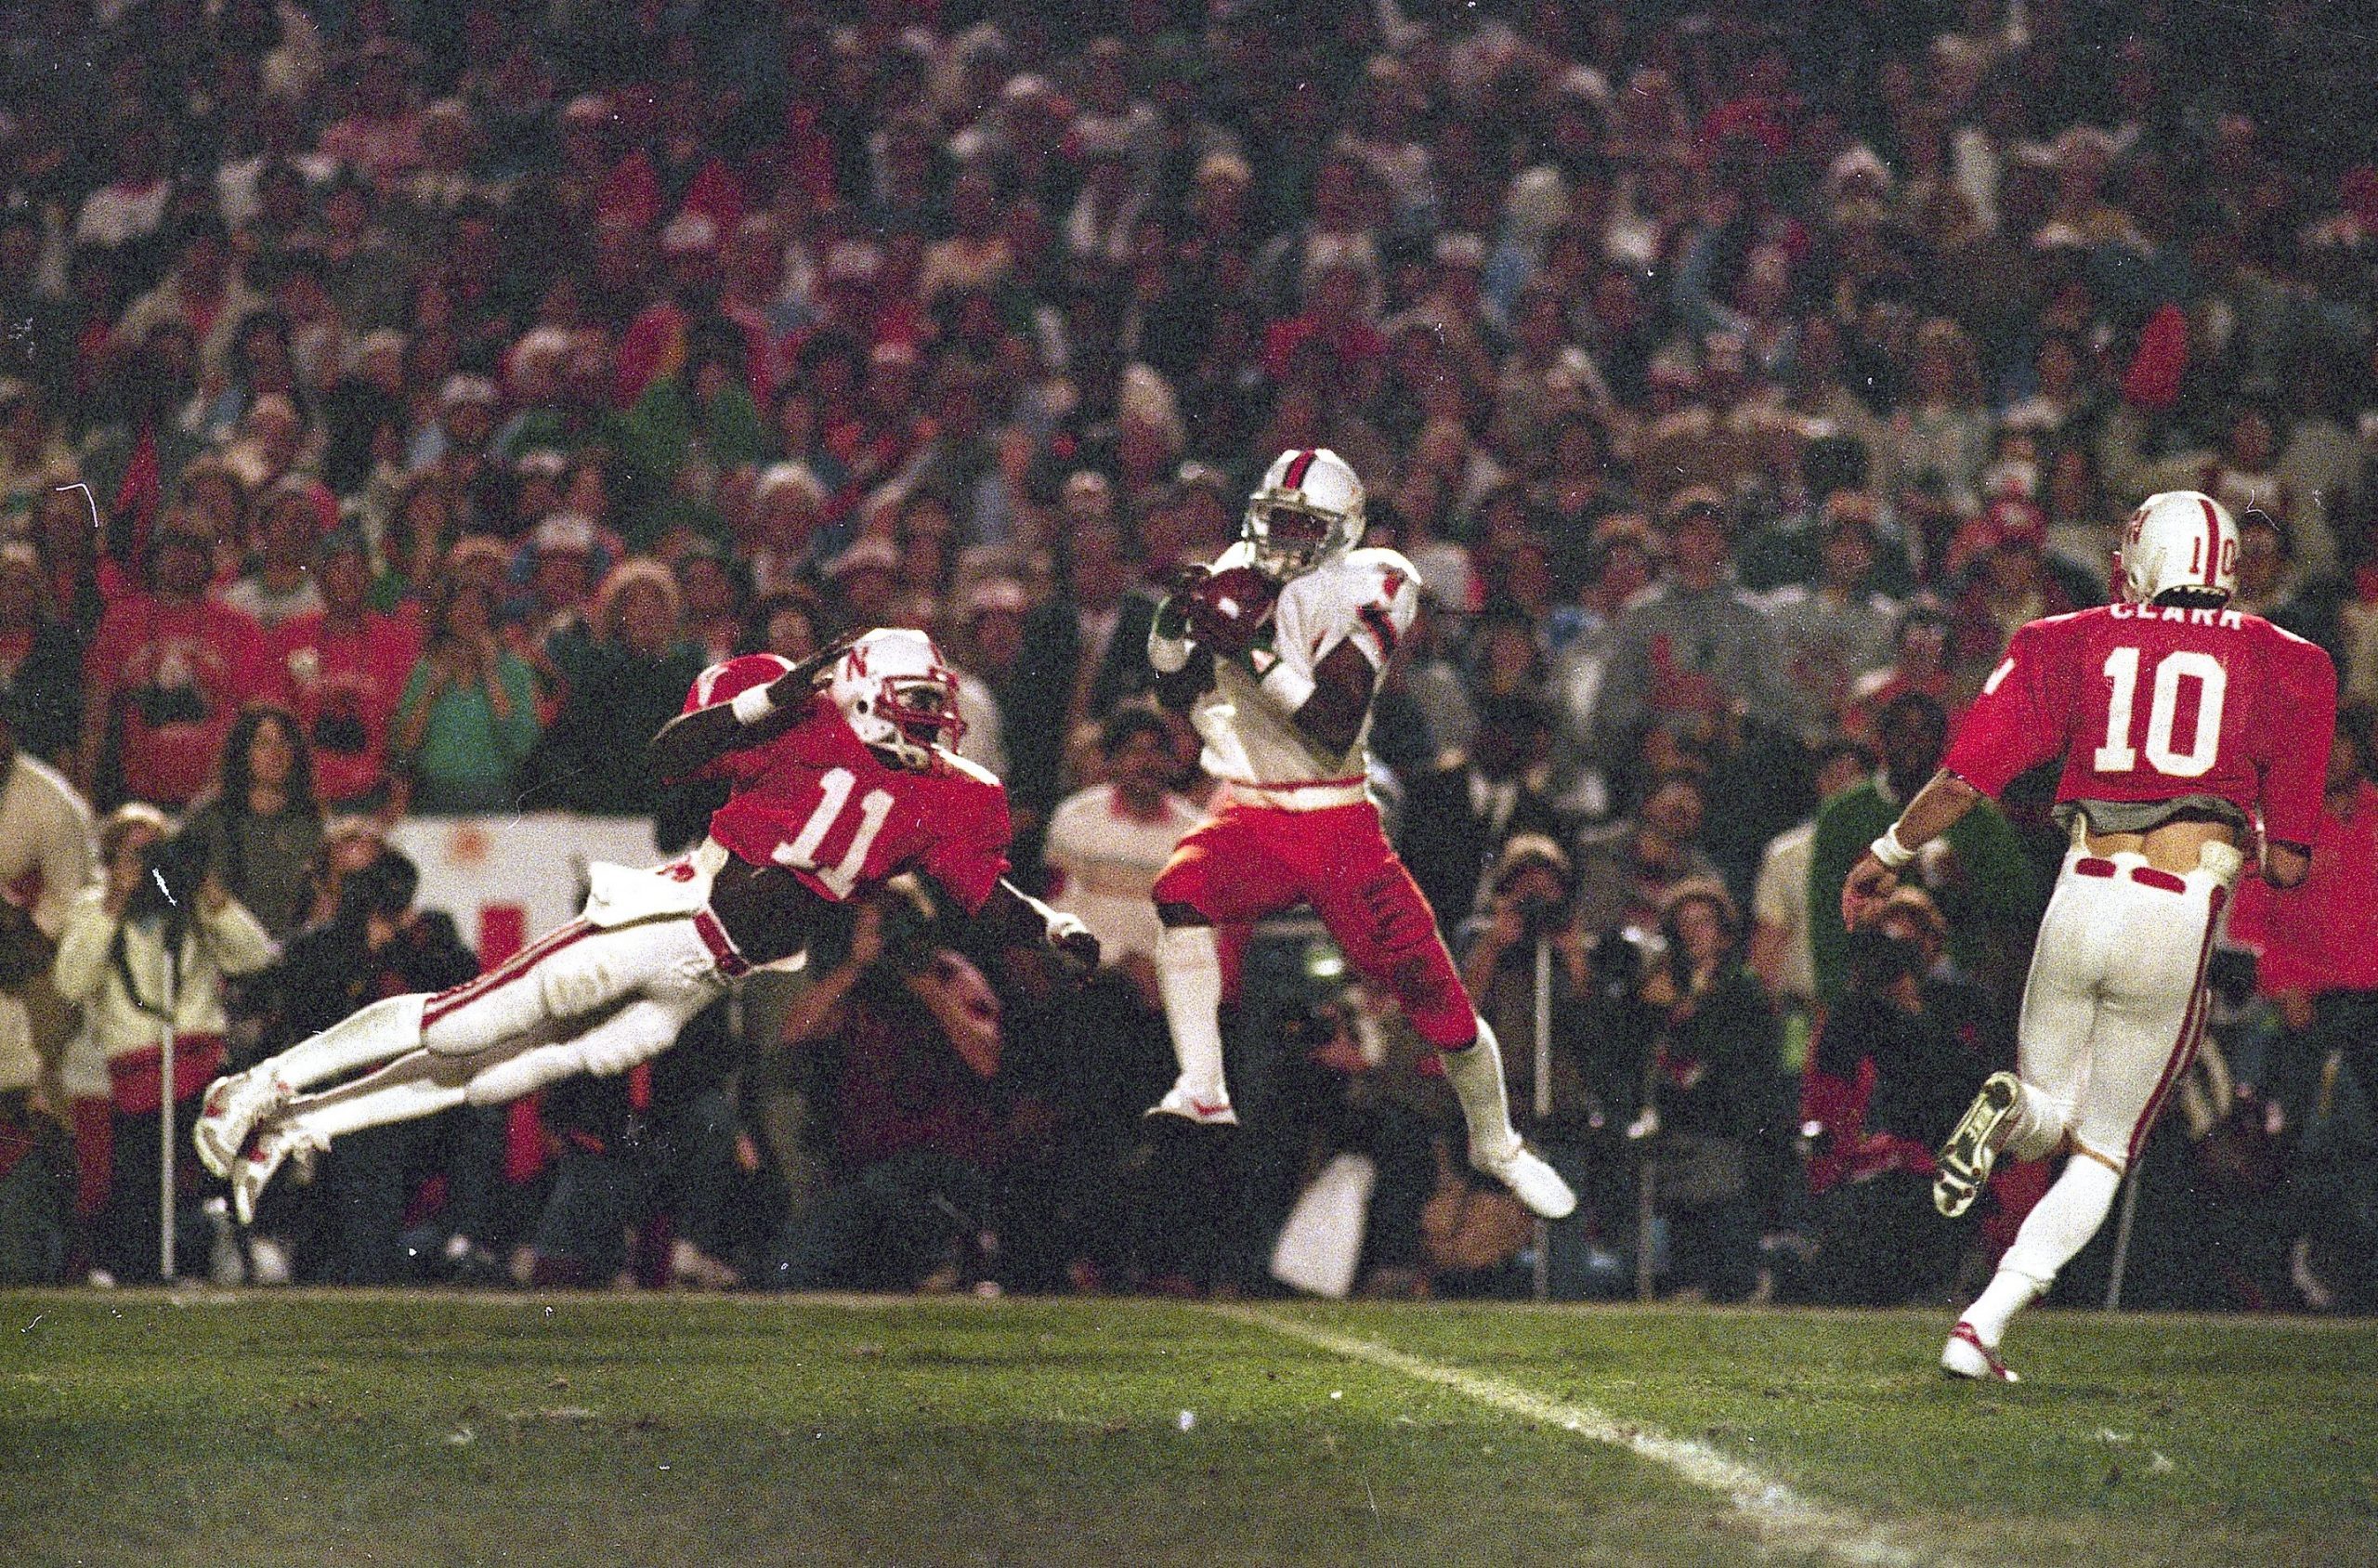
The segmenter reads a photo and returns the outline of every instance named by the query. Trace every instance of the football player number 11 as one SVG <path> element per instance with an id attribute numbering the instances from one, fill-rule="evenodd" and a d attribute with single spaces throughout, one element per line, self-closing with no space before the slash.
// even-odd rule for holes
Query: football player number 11
<path id="1" fill-rule="evenodd" d="M 2153 770 L 2169 777 L 2197 777 L 2210 771 L 2217 756 L 2226 688 L 2226 669 L 2216 658 L 2203 651 L 2184 649 L 2166 653 L 2154 667 L 2144 752 Z M 2093 765 L 2099 774 L 2128 773 L 2136 768 L 2140 752 L 2130 744 L 2142 659 L 2141 648 L 2129 645 L 2113 649 L 2104 661 L 2103 673 L 2111 681 L 2105 740 L 2094 752 Z M 2176 751 L 2172 745 L 2184 679 L 2195 679 L 2195 722 L 2188 751 Z"/>
<path id="2" fill-rule="evenodd" d="M 820 776 L 821 799 L 797 836 L 789 843 L 779 844 L 772 856 L 779 865 L 813 872 L 839 898 L 847 897 L 856 882 L 869 850 L 882 829 L 895 802 L 892 793 L 881 788 L 870 790 L 859 802 L 860 822 L 843 855 L 830 868 L 818 865 L 817 854 L 849 802 L 856 778 L 849 769 L 837 766 Z"/>

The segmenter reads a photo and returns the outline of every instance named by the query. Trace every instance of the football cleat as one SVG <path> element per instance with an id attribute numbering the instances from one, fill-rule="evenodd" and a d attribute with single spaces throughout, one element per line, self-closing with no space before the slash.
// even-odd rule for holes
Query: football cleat
<path id="1" fill-rule="evenodd" d="M 252 1225 L 261 1194 L 285 1162 L 294 1156 L 301 1182 L 311 1179 L 316 1156 L 328 1148 L 327 1141 L 298 1124 L 270 1126 L 256 1136 L 231 1172 L 234 1211 L 240 1225 Z"/>
<path id="2" fill-rule="evenodd" d="M 1941 1371 L 1950 1376 L 1967 1379 L 2019 1382 L 2019 1376 L 2007 1366 L 1991 1347 L 1985 1345 L 1969 1324 L 1960 1321 L 1953 1329 L 1940 1358 Z"/>
<path id="3" fill-rule="evenodd" d="M 200 1116 L 193 1127 L 192 1138 L 203 1165 L 216 1177 L 228 1179 L 254 1128 L 290 1103 L 294 1091 L 260 1066 L 252 1071 L 217 1078 L 203 1095 Z"/>
<path id="4" fill-rule="evenodd" d="M 1998 1152 L 2012 1134 L 2016 1113 L 2021 1103 L 2021 1086 L 2015 1074 L 2001 1072 L 1991 1075 L 1939 1154 L 1934 1191 L 1935 1207 L 1943 1217 L 1956 1218 L 1966 1212 L 1986 1183 Z"/>
<path id="5" fill-rule="evenodd" d="M 1196 1092 L 1182 1083 L 1177 1082 L 1144 1116 L 1175 1116 L 1199 1126 L 1236 1126 L 1237 1118 L 1226 1093 L 1218 1091 L 1209 1096 Z"/>
<path id="6" fill-rule="evenodd" d="M 1474 1149 L 1470 1159 L 1474 1169 L 1502 1183 L 1532 1212 L 1547 1221 L 1567 1218 L 1576 1208 L 1576 1197 L 1566 1181 L 1537 1153 L 1522 1142 L 1508 1155 L 1498 1159 L 1481 1158 Z"/>

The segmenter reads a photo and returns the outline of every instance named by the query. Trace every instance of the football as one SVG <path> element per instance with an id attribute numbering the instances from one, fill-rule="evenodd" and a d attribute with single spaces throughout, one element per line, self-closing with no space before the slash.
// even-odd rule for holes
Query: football
<path id="1" fill-rule="evenodd" d="M 1227 654 L 1241 651 L 1251 645 L 1276 604 L 1280 589 L 1271 579 L 1250 567 L 1239 566 L 1206 576 L 1190 590 L 1188 604 L 1190 626 L 1197 640 L 1218 652 Z"/>

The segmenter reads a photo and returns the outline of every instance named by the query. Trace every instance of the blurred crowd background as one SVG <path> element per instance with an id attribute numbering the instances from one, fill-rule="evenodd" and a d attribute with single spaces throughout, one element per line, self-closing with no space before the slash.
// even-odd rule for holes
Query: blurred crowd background
<path id="1" fill-rule="evenodd" d="M 1074 992 L 1028 954 L 975 951 L 922 890 L 887 892 L 797 976 L 762 975 L 647 1072 L 551 1091 L 533 1116 L 457 1117 L 348 1140 L 243 1242 L 190 1186 L 183 1270 L 225 1278 L 1261 1291 L 1284 1215 L 1306 1236 L 1352 1192 L 1365 1292 L 1696 1292 L 1718 1300 L 1943 1300 L 2008 1237 L 2042 1175 L 2014 1167 L 1969 1227 L 1930 1214 L 1928 1154 L 1984 1072 L 2012 1063 L 2011 1013 L 2058 850 L 2040 780 L 1967 819 L 1869 930 L 1838 929 L 1841 876 L 1923 777 L 2016 625 L 2102 598 L 2119 520 L 2155 490 L 2202 488 L 2245 519 L 2239 603 L 2329 647 L 2349 700 L 2312 882 L 2241 897 L 2203 1052 L 2143 1165 L 2124 1237 L 2127 1300 L 2173 1306 L 2368 1308 L 2378 1282 L 2370 1089 L 2378 1089 L 2378 175 L 2364 103 L 2366 38 L 2331 4 L 1810 3 L 912 4 L 33 0 L 0 41 L 0 651 L 10 761 L 0 803 L 0 1267 L 18 1279 L 153 1276 L 160 1107 L 376 995 L 453 983 L 477 960 L 385 836 L 403 817 L 552 811 L 653 817 L 664 848 L 699 832 L 704 804 L 647 777 L 642 748 L 704 664 L 742 649 L 803 655 L 847 625 L 924 625 L 965 673 L 967 751 L 1009 781 L 1020 872 L 1100 932 L 1110 965 Z M 1154 1000 L 1147 884 L 1209 791 L 1185 724 L 1152 704 L 1142 640 L 1161 581 L 1230 540 L 1250 480 L 1285 447 L 1339 451 L 1368 485 L 1370 537 L 1418 564 L 1427 608 L 1378 701 L 1378 792 L 1508 1055 L 1520 1120 L 1580 1182 L 1585 1211 L 1547 1237 L 1460 1170 L 1458 1120 L 1408 1032 L 1293 920 L 1235 936 L 1232 1053 L 1243 1134 L 1220 1149 L 1142 1123 L 1172 1070 Z M 2072 1300 L 2105 1293 L 2102 1245 L 2058 1287 Z M 163 1084 L 158 1030 L 188 1041 Z"/>

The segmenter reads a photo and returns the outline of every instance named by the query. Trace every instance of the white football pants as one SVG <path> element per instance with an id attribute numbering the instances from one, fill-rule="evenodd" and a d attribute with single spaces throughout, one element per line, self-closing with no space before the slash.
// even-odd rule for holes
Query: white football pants
<path id="1" fill-rule="evenodd" d="M 616 1075 L 667 1050 L 689 1019 L 719 996 L 744 966 L 713 920 L 705 911 L 605 928 L 575 919 L 474 980 L 443 992 L 381 1001 L 260 1066 L 298 1088 L 375 1063 L 386 1064 L 371 1076 L 294 1100 L 277 1119 L 329 1139 L 358 1129 L 433 1115 L 459 1104 L 501 1104 L 571 1075 Z"/>
<path id="2" fill-rule="evenodd" d="M 2125 1170 L 2192 1057 L 2205 1022 L 2205 969 L 2218 916 L 2226 901 L 2235 852 L 2207 856 L 2216 864 L 2180 874 L 2159 870 L 2133 853 L 2099 857 L 2078 846 L 2067 855 L 2039 933 L 2020 1011 L 2018 1044 L 2024 1101 L 2006 1151 L 2016 1158 L 2045 1158 L 2069 1137 L 2081 1152 L 2119 1172 Z"/>

